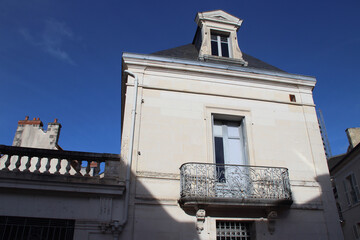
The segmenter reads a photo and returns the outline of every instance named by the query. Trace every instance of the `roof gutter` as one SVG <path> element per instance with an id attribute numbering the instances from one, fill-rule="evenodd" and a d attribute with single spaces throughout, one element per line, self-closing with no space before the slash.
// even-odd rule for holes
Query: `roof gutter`
<path id="1" fill-rule="evenodd" d="M 158 61 L 166 63 L 174 63 L 181 64 L 198 66 L 214 68 L 219 69 L 231 70 L 245 72 L 249 73 L 262 74 L 279 77 L 283 77 L 314 82 L 317 82 L 315 77 L 296 74 L 286 73 L 266 70 L 246 67 L 236 66 L 216 63 L 212 63 L 199 61 L 188 60 L 176 58 L 150 55 L 142 54 L 127 53 L 123 53 L 123 57 L 126 57 L 136 59 L 145 60 Z"/>

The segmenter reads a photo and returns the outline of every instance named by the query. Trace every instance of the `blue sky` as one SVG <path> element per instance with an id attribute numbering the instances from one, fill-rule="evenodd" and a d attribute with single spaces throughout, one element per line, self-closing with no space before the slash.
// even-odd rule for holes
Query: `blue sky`
<path id="1" fill-rule="evenodd" d="M 238 33 L 240 49 L 244 52 L 291 73 L 315 76 L 318 81 L 314 91 L 314 101 L 323 113 L 333 154 L 339 154 L 345 152 L 348 145 L 344 129 L 351 127 L 360 127 L 360 101 L 358 101 L 360 82 L 358 74 L 360 50 L 360 1 L 270 1 L 262 0 L 187 1 L 118 1 L 112 0 L 102 1 L 0 0 L 0 87 L 1 91 L 0 112 L 0 144 L 11 145 L 16 129 L 18 120 L 24 119 L 27 114 L 30 118 L 39 117 L 46 124 L 58 118 L 63 127 L 60 136 L 59 145 L 66 150 L 120 153 L 120 104 L 121 52 L 150 53 L 190 43 L 195 33 L 196 27 L 194 19 L 197 12 L 221 9 L 243 19 L 243 24 Z"/>

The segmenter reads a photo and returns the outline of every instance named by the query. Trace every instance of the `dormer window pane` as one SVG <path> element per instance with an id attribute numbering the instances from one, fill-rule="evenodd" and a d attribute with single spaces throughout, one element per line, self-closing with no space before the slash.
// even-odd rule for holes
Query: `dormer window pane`
<path id="1" fill-rule="evenodd" d="M 211 40 L 211 43 L 212 55 L 219 56 L 218 45 L 218 44 L 217 40 Z"/>
<path id="2" fill-rule="evenodd" d="M 222 42 L 221 45 L 222 56 L 225 57 L 229 57 L 229 47 L 227 42 L 225 43 Z"/>
<path id="3" fill-rule="evenodd" d="M 212 55 L 226 57 L 230 57 L 229 48 L 229 37 L 223 34 L 215 33 L 211 33 L 211 45 Z"/>

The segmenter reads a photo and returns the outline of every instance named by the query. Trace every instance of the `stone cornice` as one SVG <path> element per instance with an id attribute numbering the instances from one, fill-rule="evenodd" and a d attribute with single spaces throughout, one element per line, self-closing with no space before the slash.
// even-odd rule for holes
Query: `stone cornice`
<path id="1" fill-rule="evenodd" d="M 123 53 L 124 64 L 130 66 L 128 65 L 169 69 L 191 72 L 197 72 L 207 74 L 230 76 L 273 82 L 292 84 L 299 86 L 309 87 L 313 88 L 316 83 L 315 77 L 293 74 L 259 69 L 237 66 L 233 66 L 229 65 L 212 63 L 197 61 L 180 59 L 141 54 Z"/>

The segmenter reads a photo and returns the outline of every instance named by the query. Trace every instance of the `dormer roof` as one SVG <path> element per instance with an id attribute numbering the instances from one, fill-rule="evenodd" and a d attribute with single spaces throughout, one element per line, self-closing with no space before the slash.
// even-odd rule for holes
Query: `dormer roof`
<path id="1" fill-rule="evenodd" d="M 200 12 L 196 14 L 195 21 L 198 26 L 192 44 L 182 46 L 153 53 L 152 55 L 164 56 L 174 58 L 208 62 L 226 65 L 238 66 L 254 68 L 279 72 L 284 72 L 284 71 L 249 55 L 242 53 L 239 47 L 237 32 L 242 24 L 243 20 L 221 10 L 213 10 L 215 11 Z M 225 54 L 222 53 L 225 48 Z M 213 48 L 216 48 L 214 53 Z"/>
<path id="2" fill-rule="evenodd" d="M 177 59 L 183 59 L 187 60 L 200 61 L 198 57 L 199 53 L 194 44 L 189 44 L 177 47 L 156 52 L 150 55 L 167 57 Z M 256 69 L 267 70 L 278 72 L 286 72 L 282 70 L 263 61 L 245 53 L 243 53 L 243 57 L 246 62 L 248 62 L 248 63 L 247 67 Z M 225 64 L 235 66 L 239 65 L 239 64 L 235 62 L 236 63 L 228 62 L 224 63 L 218 60 L 212 60 L 214 61 L 209 61 L 207 62 Z"/>

